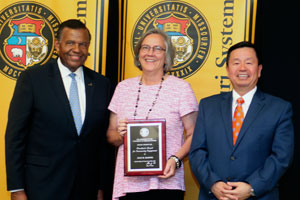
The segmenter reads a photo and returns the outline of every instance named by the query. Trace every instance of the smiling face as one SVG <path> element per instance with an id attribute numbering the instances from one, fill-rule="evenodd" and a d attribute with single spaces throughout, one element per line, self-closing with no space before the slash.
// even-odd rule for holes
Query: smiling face
<path id="1" fill-rule="evenodd" d="M 228 66 L 226 67 L 229 79 L 230 79 L 234 89 L 242 96 L 254 88 L 256 85 L 260 76 L 261 76 L 262 65 L 258 65 L 258 61 L 254 48 L 244 47 L 242 48 L 238 48 L 234 50 L 230 53 L 230 56 L 228 62 Z"/>
<path id="2" fill-rule="evenodd" d="M 55 47 L 62 62 L 62 63 L 72 71 L 76 71 L 80 66 L 82 66 L 87 58 L 88 54 L 89 42 L 89 35 L 87 30 L 85 29 L 72 29 L 67 27 L 62 30 L 61 38 L 55 40 Z"/>
<path id="3" fill-rule="evenodd" d="M 165 50 L 166 46 L 164 40 L 164 39 L 161 35 L 157 34 L 151 34 L 146 37 L 143 41 L 141 45 L 143 47 L 144 46 L 148 46 L 150 47 L 149 51 L 145 51 L 141 48 L 139 52 L 139 61 L 141 65 L 143 72 L 158 72 L 163 73 L 164 64 L 166 63 L 166 53 L 164 50 L 159 52 L 160 51 L 155 51 L 153 47 L 160 47 Z"/>

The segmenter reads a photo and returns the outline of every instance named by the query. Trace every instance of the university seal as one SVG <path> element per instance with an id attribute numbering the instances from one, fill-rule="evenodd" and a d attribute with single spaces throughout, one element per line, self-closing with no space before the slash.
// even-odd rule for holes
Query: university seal
<path id="1" fill-rule="evenodd" d="M 0 12 L 0 30 L 1 34 L 0 43 L 0 72 L 10 78 L 16 80 L 22 71 L 29 67 L 46 63 L 49 59 L 58 57 L 57 56 L 54 50 L 54 42 L 55 34 L 58 28 L 60 21 L 54 12 L 42 4 L 35 2 L 31 2 L 20 2 L 9 5 Z"/>
<path id="2" fill-rule="evenodd" d="M 196 8 L 194 6 L 182 1 L 174 1 L 170 2 L 160 2 L 150 7 L 142 13 L 136 22 L 133 29 L 131 38 L 132 44 L 132 53 L 134 48 L 143 33 L 150 29 L 155 28 L 161 29 L 167 33 L 171 39 L 172 43 L 176 50 L 176 55 L 174 61 L 174 65 L 170 73 L 171 74 L 181 78 L 187 78 L 199 71 L 206 61 L 208 57 L 211 47 L 211 33 L 209 25 L 204 15 Z"/>

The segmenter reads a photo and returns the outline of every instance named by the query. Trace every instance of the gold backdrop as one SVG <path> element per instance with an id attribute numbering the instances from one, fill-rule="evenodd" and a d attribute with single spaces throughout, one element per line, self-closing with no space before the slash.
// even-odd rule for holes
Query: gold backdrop
<path id="1" fill-rule="evenodd" d="M 195 93 L 198 100 L 205 97 L 218 93 L 230 91 L 232 88 L 226 73 L 226 66 L 225 61 L 228 49 L 232 45 L 241 41 L 250 41 L 254 42 L 255 25 L 257 1 L 211 0 L 190 0 L 186 1 L 176 0 L 161 1 L 157 0 L 124 0 L 124 5 L 123 18 L 122 49 L 121 57 L 123 58 L 119 75 L 121 80 L 137 76 L 141 73 L 134 65 L 133 56 L 133 48 L 143 33 L 152 28 L 160 28 L 168 33 L 176 50 L 175 64 L 170 74 L 183 78 L 190 83 Z M 198 199 L 199 186 L 190 169 L 188 159 L 184 159 L 186 189 L 185 200 Z"/>

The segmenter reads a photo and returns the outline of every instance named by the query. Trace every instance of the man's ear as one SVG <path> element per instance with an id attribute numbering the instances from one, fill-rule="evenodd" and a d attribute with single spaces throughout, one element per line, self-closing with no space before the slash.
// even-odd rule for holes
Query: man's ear
<path id="1" fill-rule="evenodd" d="M 261 63 L 258 67 L 259 68 L 258 71 L 258 78 L 260 78 L 262 69 L 263 67 Z"/>
<path id="2" fill-rule="evenodd" d="M 57 52 L 59 51 L 59 40 L 56 38 L 55 37 L 54 45 Z"/>

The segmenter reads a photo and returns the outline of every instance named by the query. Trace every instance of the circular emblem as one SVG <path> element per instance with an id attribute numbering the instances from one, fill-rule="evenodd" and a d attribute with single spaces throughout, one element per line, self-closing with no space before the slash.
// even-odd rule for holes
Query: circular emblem
<path id="1" fill-rule="evenodd" d="M 149 134 L 150 133 L 148 128 L 141 128 L 140 131 L 140 135 L 143 137 L 147 137 Z"/>
<path id="2" fill-rule="evenodd" d="M 196 8 L 194 6 L 182 1 L 177 1 L 167 2 L 163 1 L 156 4 L 144 11 L 137 21 L 133 29 L 131 38 L 132 44 L 132 53 L 134 47 L 143 34 L 150 29 L 157 28 L 162 30 L 168 34 L 176 51 L 176 55 L 174 59 L 174 65 L 172 69 L 169 73 L 180 78 L 188 78 L 197 72 L 204 64 L 207 59 L 211 46 L 211 33 L 209 25 L 203 14 Z"/>
<path id="3" fill-rule="evenodd" d="M 58 56 L 54 50 L 54 38 L 60 24 L 60 20 L 53 11 L 41 3 L 33 2 L 20 2 L 9 5 L 0 12 L 1 19 L 0 17 L 0 31 L 1 35 L 0 42 L 0 72 L 10 78 L 16 80 L 22 71 L 29 67 L 46 63 L 50 59 L 54 59 Z"/>

